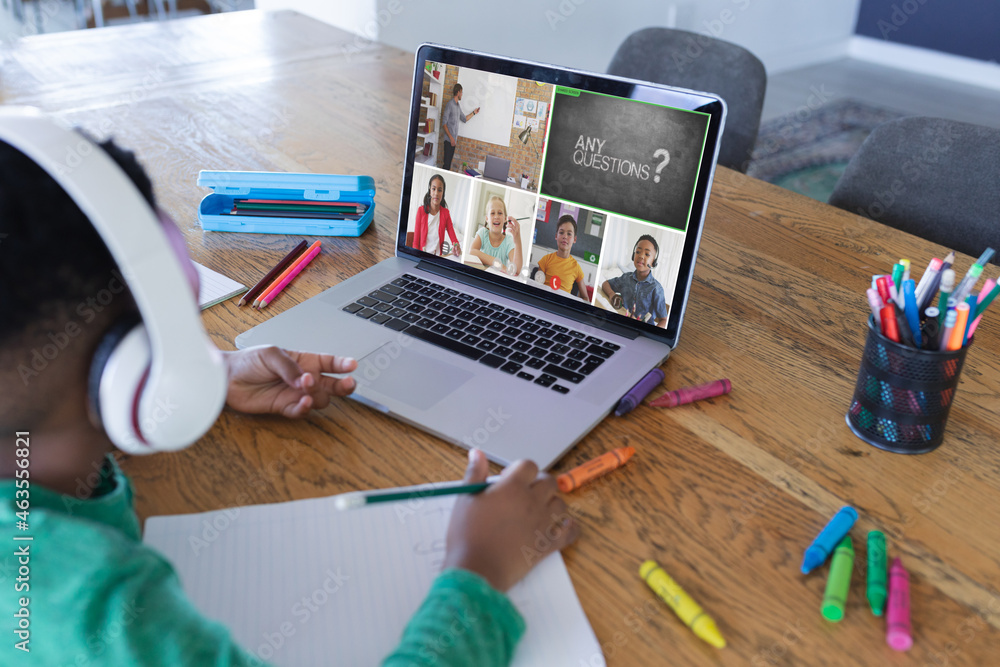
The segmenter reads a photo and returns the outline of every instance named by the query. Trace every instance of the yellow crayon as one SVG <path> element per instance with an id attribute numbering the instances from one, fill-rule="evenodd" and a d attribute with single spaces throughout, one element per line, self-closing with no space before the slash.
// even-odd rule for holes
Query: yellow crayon
<path id="1" fill-rule="evenodd" d="M 688 627 L 701 639 L 713 646 L 719 648 L 724 648 L 726 644 L 713 619 L 705 613 L 702 609 L 663 569 L 659 564 L 651 560 L 647 560 L 640 566 L 639 573 L 653 591 L 664 600 L 667 604 Z"/>

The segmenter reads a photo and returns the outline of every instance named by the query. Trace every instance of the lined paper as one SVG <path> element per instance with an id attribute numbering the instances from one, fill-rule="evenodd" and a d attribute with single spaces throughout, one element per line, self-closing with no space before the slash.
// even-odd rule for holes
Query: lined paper
<path id="1" fill-rule="evenodd" d="M 198 302 L 202 310 L 228 299 L 246 290 L 244 285 L 224 275 L 196 262 L 192 262 L 198 272 L 200 284 Z"/>
<path id="2" fill-rule="evenodd" d="M 184 589 L 201 613 L 228 626 L 237 642 L 263 660 L 279 665 L 377 665 L 398 643 L 407 622 L 421 604 L 443 562 L 446 530 L 455 496 L 446 496 L 395 503 L 376 504 L 345 512 L 335 509 L 332 497 L 246 507 L 199 514 L 148 518 L 145 527 L 145 543 L 165 555 L 177 571 Z M 508 594 L 526 621 L 527 630 L 517 648 L 513 665 L 555 667 L 604 666 L 604 657 L 578 599 L 560 553 L 551 554 Z"/>

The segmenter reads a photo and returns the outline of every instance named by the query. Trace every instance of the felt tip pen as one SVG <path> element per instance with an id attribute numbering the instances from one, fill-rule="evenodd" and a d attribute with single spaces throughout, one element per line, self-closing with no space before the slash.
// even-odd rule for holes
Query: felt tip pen
<path id="1" fill-rule="evenodd" d="M 947 314 L 941 334 L 939 348 L 940 351 L 947 351 L 951 336 L 957 320 L 957 315 L 955 310 L 950 310 Z"/>
<path id="2" fill-rule="evenodd" d="M 899 263 L 904 267 L 901 283 L 906 281 L 910 279 L 910 273 L 911 261 L 908 259 L 900 259 Z"/>
<path id="3" fill-rule="evenodd" d="M 974 263 L 963 279 L 955 289 L 952 295 L 958 303 L 964 301 L 971 292 L 983 271 L 983 266 Z"/>
<path id="4" fill-rule="evenodd" d="M 940 295 L 938 303 L 939 315 L 939 324 L 942 324 L 948 310 L 948 301 L 954 288 L 955 273 L 951 268 L 943 271 L 940 287 Z"/>
<path id="5" fill-rule="evenodd" d="M 974 295 L 969 295 L 966 300 L 966 303 L 969 307 L 969 313 L 963 335 L 962 346 L 964 347 L 970 335 L 970 330 L 974 320 L 972 316 L 976 309 L 977 303 L 977 297 Z"/>
<path id="6" fill-rule="evenodd" d="M 895 292 L 893 296 L 893 299 L 898 307 L 902 307 L 901 296 L 901 284 L 904 271 L 904 267 L 900 262 L 893 265 L 891 276 L 890 290 L 893 290 L 893 286 L 895 286 Z"/>
<path id="7" fill-rule="evenodd" d="M 665 375 L 662 370 L 658 368 L 654 368 L 648 373 L 621 398 L 615 410 L 615 416 L 621 416 L 629 412 L 639 405 L 643 399 L 665 379 Z"/>
<path id="8" fill-rule="evenodd" d="M 927 268 L 922 275 L 920 280 L 917 284 L 916 289 L 916 296 L 918 304 L 923 311 L 923 299 L 929 286 L 940 271 L 942 261 L 938 258 L 933 258 L 930 262 Z"/>
<path id="9" fill-rule="evenodd" d="M 886 276 L 882 276 L 876 279 L 876 288 L 884 306 L 889 304 L 891 297 L 890 291 L 888 287 L 888 280 Z"/>
<path id="10" fill-rule="evenodd" d="M 918 348 L 922 347 L 919 312 L 916 300 L 914 280 L 904 280 L 903 286 L 905 309 L 905 314 L 913 340 L 914 346 Z"/>
<path id="11" fill-rule="evenodd" d="M 976 264 L 984 267 L 990 262 L 993 257 L 995 253 L 994 249 L 988 247 L 981 256 L 977 259 Z"/>
<path id="12" fill-rule="evenodd" d="M 895 342 L 900 342 L 894 307 L 890 302 L 880 310 L 881 331 L 884 336 Z"/>
<path id="13" fill-rule="evenodd" d="M 977 327 L 982 319 L 982 315 L 985 310 L 1000 292 L 1000 287 L 995 280 L 989 279 L 984 286 L 980 293 L 974 316 L 973 321 L 969 328 L 968 336 L 972 338 Z"/>
<path id="14" fill-rule="evenodd" d="M 878 289 L 869 288 L 866 292 L 870 309 L 874 318 L 876 325 L 878 325 L 880 319 L 879 314 L 884 304 L 877 290 Z"/>
<path id="15" fill-rule="evenodd" d="M 954 326 L 951 333 L 947 349 L 954 351 L 962 348 L 964 339 L 969 311 L 969 304 L 962 302 L 955 307 L 956 318 Z"/>

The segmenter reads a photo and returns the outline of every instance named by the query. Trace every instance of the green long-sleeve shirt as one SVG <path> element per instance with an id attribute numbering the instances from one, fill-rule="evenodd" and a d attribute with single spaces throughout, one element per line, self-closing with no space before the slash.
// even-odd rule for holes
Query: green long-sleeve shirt
<path id="1" fill-rule="evenodd" d="M 131 483 L 109 457 L 97 494 L 83 501 L 33 485 L 28 486 L 27 530 L 18 528 L 17 500 L 24 500 L 24 480 L 0 479 L 0 616 L 6 619 L 0 649 L 0 665 L 86 666 L 91 665 L 142 666 L 261 666 L 263 661 L 235 644 L 227 628 L 202 616 L 186 597 L 174 570 L 164 558 L 141 542 L 139 523 L 133 507 Z M 481 577 L 463 570 L 446 570 L 435 581 L 425 601 L 408 625 L 399 646 L 385 661 L 384 666 L 508 665 L 524 629 L 523 620 L 506 596 L 490 587 Z M 335 646 L 329 663 L 337 665 Z"/>

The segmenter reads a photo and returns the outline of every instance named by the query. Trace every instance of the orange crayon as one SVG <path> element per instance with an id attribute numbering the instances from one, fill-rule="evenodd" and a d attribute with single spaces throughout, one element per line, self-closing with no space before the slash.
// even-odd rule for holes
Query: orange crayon
<path id="1" fill-rule="evenodd" d="M 634 455 L 635 451 L 634 447 L 628 446 L 610 451 L 557 477 L 557 482 L 559 490 L 564 493 L 571 492 L 586 483 L 622 466 Z"/>

